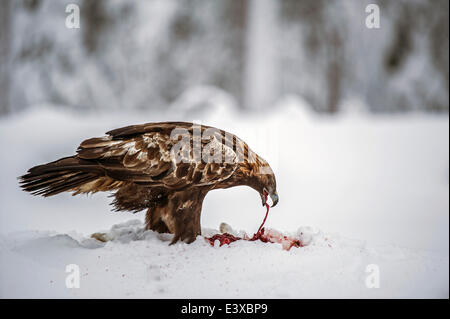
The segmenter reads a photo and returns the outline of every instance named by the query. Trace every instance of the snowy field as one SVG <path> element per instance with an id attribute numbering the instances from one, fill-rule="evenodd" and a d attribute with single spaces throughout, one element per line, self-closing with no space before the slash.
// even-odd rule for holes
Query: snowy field
<path id="1" fill-rule="evenodd" d="M 335 117 L 314 115 L 305 110 L 304 103 L 293 98 L 287 99 L 271 111 L 258 114 L 241 114 L 228 109 L 226 98 L 208 111 L 185 110 L 176 106 L 164 113 L 120 113 L 83 116 L 47 108 L 32 109 L 24 113 L 0 119 L 0 146 L 2 153 L 0 196 L 0 297 L 51 297 L 74 298 L 84 297 L 201 298 L 223 297 L 240 298 L 412 298 L 449 298 L 449 116 L 416 114 L 385 116 L 368 115 L 362 112 L 349 112 Z M 277 178 L 280 203 L 270 211 L 266 226 L 294 234 L 300 227 L 309 242 L 308 246 L 284 251 L 279 244 L 265 244 L 261 242 L 236 242 L 228 246 L 212 247 L 199 237 L 191 246 L 181 243 L 168 247 L 170 236 L 142 231 L 143 213 L 111 213 L 107 194 L 72 197 L 69 193 L 50 198 L 33 197 L 19 189 L 16 178 L 32 166 L 73 154 L 81 140 L 100 135 L 110 129 L 131 124 L 166 120 L 188 120 L 219 127 L 238 135 L 271 164 Z M 202 216 L 202 227 L 216 230 L 222 221 L 251 234 L 256 231 L 265 213 L 257 193 L 249 188 L 239 187 L 211 192 L 205 199 Z M 80 267 L 80 288 L 66 289 L 66 267 L 71 263 Z M 88 238 L 92 232 L 107 231 L 116 239 L 104 244 Z M 367 288 L 366 280 L 372 273 L 374 265 L 379 271 L 379 288 Z"/>

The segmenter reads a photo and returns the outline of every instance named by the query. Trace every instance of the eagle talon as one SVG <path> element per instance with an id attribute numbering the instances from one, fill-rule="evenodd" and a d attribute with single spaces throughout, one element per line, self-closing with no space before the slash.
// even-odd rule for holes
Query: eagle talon
<path id="1" fill-rule="evenodd" d="M 171 241 L 169 245 L 170 246 L 174 245 L 175 244 L 179 241 L 180 236 L 175 235 Z"/>

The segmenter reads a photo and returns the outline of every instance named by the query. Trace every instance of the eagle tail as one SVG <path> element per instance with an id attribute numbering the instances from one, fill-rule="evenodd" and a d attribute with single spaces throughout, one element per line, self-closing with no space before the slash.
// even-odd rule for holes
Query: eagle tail
<path id="1" fill-rule="evenodd" d="M 22 189 L 35 195 L 41 195 L 46 197 L 55 195 L 65 191 L 75 191 L 74 195 L 82 192 L 81 187 L 86 184 L 94 181 L 103 175 L 101 170 L 94 163 L 77 158 L 74 156 L 60 159 L 56 161 L 30 168 L 27 173 L 19 178 Z"/>

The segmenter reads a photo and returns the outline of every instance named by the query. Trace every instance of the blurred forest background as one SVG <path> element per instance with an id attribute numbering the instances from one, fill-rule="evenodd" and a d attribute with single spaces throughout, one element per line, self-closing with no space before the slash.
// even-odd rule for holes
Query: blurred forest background
<path id="1" fill-rule="evenodd" d="M 299 95 L 318 112 L 338 112 L 350 105 L 359 105 L 373 112 L 434 111 L 449 111 L 449 0 L 374 0 L 370 1 L 352 0 L 242 0 L 220 1 L 196 0 L 185 1 L 91 0 L 64 1 L 46 0 L 1 0 L 0 8 L 0 116 L 43 104 L 78 110 L 134 110 L 156 108 L 165 109 L 194 92 L 201 92 L 196 108 L 208 107 L 208 95 L 222 94 L 233 100 L 237 108 L 259 110 L 273 106 L 282 96 Z M 80 29 L 65 28 L 66 6 L 70 3 L 78 4 L 81 10 Z M 380 29 L 368 29 L 365 24 L 367 14 L 365 10 L 368 3 L 377 3 L 381 11 Z"/>

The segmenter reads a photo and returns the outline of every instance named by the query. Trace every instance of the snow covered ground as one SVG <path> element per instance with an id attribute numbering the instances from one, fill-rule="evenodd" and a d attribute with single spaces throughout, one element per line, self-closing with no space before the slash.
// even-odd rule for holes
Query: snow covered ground
<path id="1" fill-rule="evenodd" d="M 93 297 L 192 298 L 200 297 L 275 298 L 349 297 L 354 298 L 449 297 L 449 116 L 414 114 L 391 116 L 376 116 L 352 112 L 334 117 L 316 115 L 308 112 L 301 100 L 289 97 L 271 111 L 256 115 L 238 113 L 227 107 L 231 103 L 224 98 L 206 110 L 178 110 L 175 106 L 163 113 L 119 113 L 84 116 L 48 108 L 38 108 L 0 120 L 0 146 L 2 153 L 0 196 L 0 297 Z M 101 135 L 109 129 L 135 123 L 181 119 L 216 126 L 237 134 L 272 165 L 277 178 L 280 203 L 270 211 L 267 226 L 285 232 L 294 232 L 301 227 L 312 239 L 308 246 L 284 251 L 279 244 L 265 244 L 261 242 L 234 242 L 230 246 L 212 247 L 200 238 L 191 245 L 180 243 L 169 247 L 170 236 L 142 231 L 143 214 L 111 213 L 107 194 L 73 197 L 66 193 L 47 199 L 30 196 L 19 189 L 16 178 L 32 166 L 73 154 L 82 139 Z M 216 230 L 222 221 L 251 234 L 256 231 L 265 213 L 257 193 L 247 187 L 211 192 L 205 199 L 202 217 L 202 228 Z M 66 265 L 77 264 L 80 270 L 80 288 L 67 289 L 66 284 Z M 114 240 L 104 244 L 88 238 L 92 232 L 109 231 Z M 368 288 L 366 282 L 374 278 L 379 273 L 379 288 Z"/>

